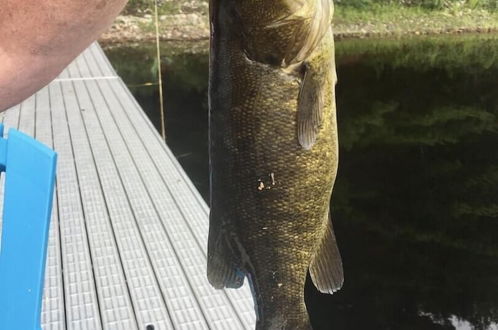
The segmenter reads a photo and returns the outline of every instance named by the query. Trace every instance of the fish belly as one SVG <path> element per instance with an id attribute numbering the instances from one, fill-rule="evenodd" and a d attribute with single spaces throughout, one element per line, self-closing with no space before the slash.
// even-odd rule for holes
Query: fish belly
<path id="1" fill-rule="evenodd" d="M 211 224 L 224 233 L 233 263 L 238 269 L 247 274 L 254 289 L 260 322 L 287 322 L 291 328 L 300 322 L 308 322 L 304 300 L 304 285 L 311 258 L 324 233 L 328 219 L 329 202 L 337 167 L 337 144 L 334 107 L 332 95 L 327 96 L 325 113 L 331 120 L 324 123 L 316 143 L 310 150 L 303 150 L 297 139 L 297 106 L 299 90 L 299 77 L 290 75 L 279 69 L 247 60 L 242 53 L 229 59 L 221 71 L 226 74 L 212 90 L 210 125 L 211 153 Z M 269 320 L 270 315 L 275 319 Z"/>

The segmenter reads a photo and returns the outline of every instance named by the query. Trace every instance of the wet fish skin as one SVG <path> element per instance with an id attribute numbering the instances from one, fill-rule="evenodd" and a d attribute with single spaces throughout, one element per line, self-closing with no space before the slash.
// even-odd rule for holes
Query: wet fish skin
<path id="1" fill-rule="evenodd" d="M 311 329 L 304 299 L 304 285 L 309 267 L 314 284 L 321 291 L 330 293 L 341 288 L 343 280 L 342 264 L 329 217 L 329 203 L 337 170 L 338 152 L 334 88 L 336 82 L 333 39 L 330 23 L 333 8 L 330 0 L 211 0 L 210 9 L 212 31 L 210 61 L 210 149 L 211 205 L 208 251 L 208 279 L 215 288 L 239 287 L 247 274 L 256 301 L 257 329 Z"/>

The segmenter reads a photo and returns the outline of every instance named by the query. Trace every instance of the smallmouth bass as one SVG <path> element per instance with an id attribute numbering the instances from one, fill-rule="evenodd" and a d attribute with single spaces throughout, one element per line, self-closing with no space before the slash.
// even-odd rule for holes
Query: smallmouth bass
<path id="1" fill-rule="evenodd" d="M 343 282 L 342 263 L 329 214 L 329 203 L 338 165 L 338 148 L 334 90 L 336 81 L 333 36 L 331 26 L 333 7 L 331 0 L 210 0 L 211 39 L 209 97 L 211 206 L 208 251 L 208 279 L 215 288 L 239 288 L 247 275 L 255 299 L 257 318 L 256 329 L 311 329 L 304 299 L 304 287 L 308 268 L 314 284 L 322 292 L 331 293 L 339 289 Z"/>

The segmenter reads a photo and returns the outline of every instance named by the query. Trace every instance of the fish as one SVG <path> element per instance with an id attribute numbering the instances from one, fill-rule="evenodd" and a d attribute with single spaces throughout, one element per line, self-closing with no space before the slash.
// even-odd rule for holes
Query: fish
<path id="1" fill-rule="evenodd" d="M 338 166 L 338 141 L 335 96 L 336 75 L 332 26 L 333 4 L 331 0 L 210 0 L 209 117 L 210 208 L 207 262 L 207 278 L 214 288 L 239 288 L 247 277 L 255 300 L 256 329 L 312 329 L 304 298 L 304 288 L 308 271 L 316 288 L 322 293 L 333 293 L 342 287 L 344 279 L 342 262 L 330 217 L 330 201 Z"/>

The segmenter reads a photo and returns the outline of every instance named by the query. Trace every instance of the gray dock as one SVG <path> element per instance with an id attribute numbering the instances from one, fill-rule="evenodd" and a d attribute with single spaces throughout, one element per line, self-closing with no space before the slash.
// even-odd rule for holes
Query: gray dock
<path id="1" fill-rule="evenodd" d="M 55 149 L 58 154 L 58 170 L 47 262 L 42 317 L 42 329 L 148 329 L 254 329 L 255 315 L 252 298 L 247 283 L 240 290 L 213 290 L 206 279 L 206 252 L 208 228 L 208 207 L 123 82 L 117 75 L 98 44 L 94 44 L 86 50 L 53 82 L 30 98 L 0 115 L 6 129 L 14 127 Z"/>

